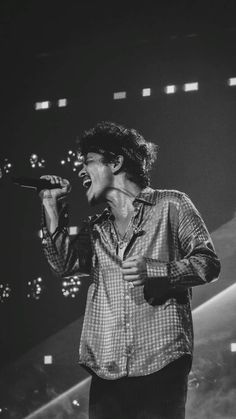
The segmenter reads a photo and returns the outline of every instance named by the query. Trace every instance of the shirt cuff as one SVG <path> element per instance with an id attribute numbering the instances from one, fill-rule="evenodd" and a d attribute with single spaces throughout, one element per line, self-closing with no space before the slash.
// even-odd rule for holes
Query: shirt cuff
<path id="1" fill-rule="evenodd" d="M 147 278 L 167 278 L 168 276 L 168 263 L 158 261 L 150 258 L 145 258 L 146 262 Z"/>

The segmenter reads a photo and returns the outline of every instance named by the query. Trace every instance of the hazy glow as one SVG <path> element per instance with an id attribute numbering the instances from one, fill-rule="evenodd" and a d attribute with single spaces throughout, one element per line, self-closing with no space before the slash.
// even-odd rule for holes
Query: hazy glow
<path id="1" fill-rule="evenodd" d="M 166 94 L 174 94 L 176 92 L 177 88 L 175 85 L 167 85 L 169 86 L 165 86 L 164 91 Z"/>
<path id="2" fill-rule="evenodd" d="M 207 306 L 212 304 L 213 303 L 214 303 L 220 299 L 226 294 L 232 290 L 236 287 L 236 284 L 232 284 L 232 285 L 228 287 L 221 292 L 211 298 L 199 306 L 194 309 L 193 312 L 194 313 L 195 313 L 202 310 L 203 309 Z"/>
<path id="3" fill-rule="evenodd" d="M 47 410 L 56 405 L 62 401 L 66 399 L 66 397 L 71 396 L 72 396 L 75 391 L 76 393 L 84 386 L 88 386 L 91 379 L 90 377 L 89 377 L 80 382 L 73 387 L 68 390 L 62 394 L 57 397 L 56 397 L 48 403 L 43 406 L 31 414 L 25 417 L 25 419 L 32 419 L 36 417 L 40 414 L 40 415 L 44 413 L 42 412 L 47 412 Z"/>
<path id="4" fill-rule="evenodd" d="M 186 92 L 193 91 L 197 91 L 199 88 L 198 82 L 191 82 L 193 83 L 188 83 L 184 84 L 184 91 Z"/>
<path id="5" fill-rule="evenodd" d="M 113 95 L 113 99 L 116 100 L 125 99 L 127 96 L 125 91 L 120 91 L 122 92 L 115 92 Z"/>

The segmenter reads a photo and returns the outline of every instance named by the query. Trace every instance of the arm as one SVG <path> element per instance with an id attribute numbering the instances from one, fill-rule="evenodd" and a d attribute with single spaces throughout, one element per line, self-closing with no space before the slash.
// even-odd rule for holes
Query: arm
<path id="1" fill-rule="evenodd" d="M 147 278 L 145 286 L 145 293 L 152 297 L 158 296 L 159 292 L 164 293 L 172 290 L 183 291 L 194 286 L 208 283 L 218 278 L 220 270 L 220 262 L 215 252 L 213 244 L 208 231 L 199 213 L 189 198 L 185 195 L 183 195 L 180 203 L 179 210 L 178 239 L 180 248 L 182 255 L 181 259 L 165 263 L 150 259 L 146 259 L 147 274 Z"/>
<path id="2" fill-rule="evenodd" d="M 63 187 L 59 189 L 53 189 L 49 191 L 40 191 L 40 197 L 42 201 L 42 243 L 44 253 L 52 270 L 56 275 L 64 277 L 72 275 L 78 272 L 89 273 L 91 264 L 91 244 L 88 223 L 84 223 L 80 229 L 78 235 L 74 238 L 72 240 L 68 233 L 68 206 L 65 198 L 71 190 L 69 182 L 57 177 L 47 176 L 47 180 L 53 181 L 53 179 L 60 183 Z"/>

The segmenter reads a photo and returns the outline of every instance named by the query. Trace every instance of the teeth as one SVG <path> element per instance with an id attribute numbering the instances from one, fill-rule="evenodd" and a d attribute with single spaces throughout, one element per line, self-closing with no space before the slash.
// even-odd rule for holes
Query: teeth
<path id="1" fill-rule="evenodd" d="M 89 188 L 92 182 L 90 178 L 86 178 L 83 182 L 83 186 L 87 189 Z"/>

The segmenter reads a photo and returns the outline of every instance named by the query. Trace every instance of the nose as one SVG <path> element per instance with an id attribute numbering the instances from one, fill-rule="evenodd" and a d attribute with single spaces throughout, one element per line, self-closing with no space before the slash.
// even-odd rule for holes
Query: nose
<path id="1" fill-rule="evenodd" d="M 86 174 L 86 170 L 84 164 L 82 168 L 79 172 L 78 175 L 80 178 L 81 178 L 85 176 Z"/>

